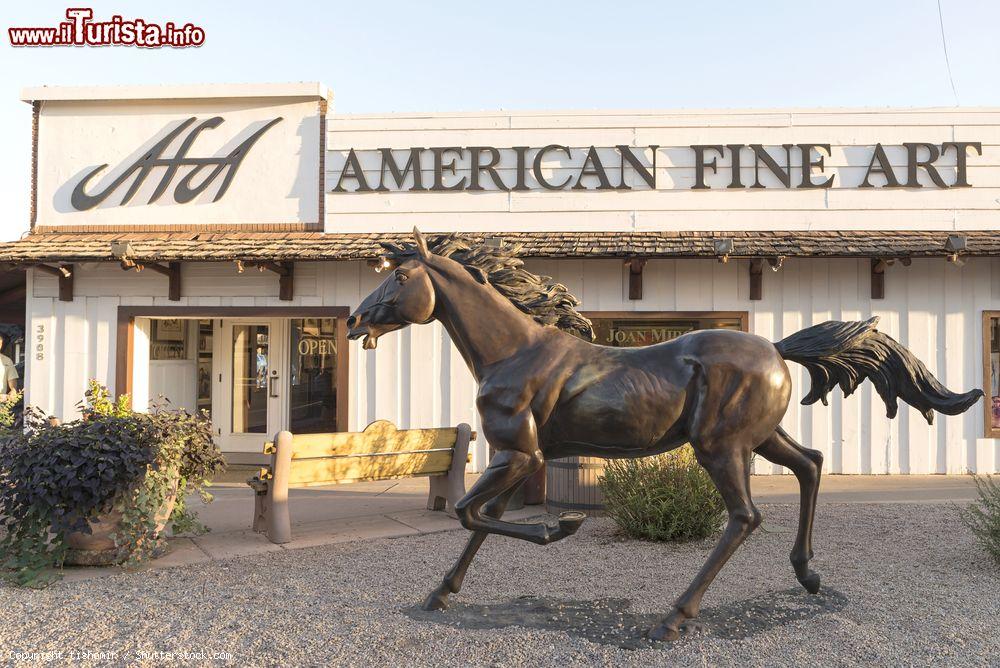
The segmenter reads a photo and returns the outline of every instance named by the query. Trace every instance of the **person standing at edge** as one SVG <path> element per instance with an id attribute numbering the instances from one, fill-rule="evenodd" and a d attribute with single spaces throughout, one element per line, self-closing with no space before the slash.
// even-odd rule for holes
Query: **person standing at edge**
<path id="1" fill-rule="evenodd" d="M 0 401 L 6 401 L 10 395 L 18 392 L 17 381 L 19 377 L 14 361 L 9 357 L 0 352 L 0 374 L 2 374 L 2 378 L 0 378 Z M 0 334 L 0 351 L 6 343 L 6 337 Z"/>

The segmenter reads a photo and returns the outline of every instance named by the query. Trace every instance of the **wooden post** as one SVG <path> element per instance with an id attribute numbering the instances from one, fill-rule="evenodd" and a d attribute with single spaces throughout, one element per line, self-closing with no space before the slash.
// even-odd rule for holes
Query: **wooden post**
<path id="1" fill-rule="evenodd" d="M 764 259 L 750 259 L 749 272 L 750 285 L 749 290 L 749 300 L 762 300 L 762 279 Z"/>
<path id="2" fill-rule="evenodd" d="M 73 302 L 74 270 L 73 265 L 65 265 L 60 265 L 58 278 L 59 294 L 59 301 Z"/>
<path id="3" fill-rule="evenodd" d="M 887 264 L 885 259 L 871 258 L 871 299 L 884 299 L 885 295 L 885 271 Z"/>
<path id="4" fill-rule="evenodd" d="M 279 274 L 279 300 L 284 301 L 293 301 L 293 280 L 294 262 L 281 263 L 285 271 Z"/>
<path id="5" fill-rule="evenodd" d="M 630 258 L 625 262 L 629 269 L 629 289 L 628 298 L 631 300 L 641 300 L 643 295 L 643 270 L 647 260 L 644 258 Z"/>
<path id="6" fill-rule="evenodd" d="M 168 287 L 168 300 L 173 301 L 180 301 L 181 295 L 181 262 L 169 262 Z"/>

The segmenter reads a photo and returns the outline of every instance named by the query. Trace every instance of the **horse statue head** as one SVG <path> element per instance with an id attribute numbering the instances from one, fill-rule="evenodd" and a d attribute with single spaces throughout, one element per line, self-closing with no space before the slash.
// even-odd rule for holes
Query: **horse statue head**
<path id="1" fill-rule="evenodd" d="M 510 302 L 518 311 L 529 316 L 526 320 L 578 333 L 590 340 L 593 336 L 591 322 L 574 309 L 580 303 L 563 285 L 551 282 L 549 277 L 536 275 L 526 270 L 517 255 L 520 246 L 497 247 L 475 242 L 470 238 L 456 234 L 438 235 L 429 241 L 414 227 L 412 243 L 394 244 L 383 242 L 383 266 L 392 269 L 381 284 L 363 300 L 348 319 L 348 338 L 363 338 L 363 349 L 374 349 L 380 336 L 413 324 L 424 324 L 447 315 L 445 311 L 482 308 L 482 301 L 478 301 L 470 294 L 479 292 L 481 298 L 500 298 Z M 448 295 L 442 304 L 441 293 Z"/>

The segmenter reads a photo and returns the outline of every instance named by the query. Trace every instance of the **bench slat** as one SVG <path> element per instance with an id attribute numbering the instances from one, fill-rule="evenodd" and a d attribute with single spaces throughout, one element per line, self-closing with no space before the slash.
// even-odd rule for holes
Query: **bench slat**
<path id="1" fill-rule="evenodd" d="M 292 460 L 333 456 L 378 454 L 425 450 L 445 449 L 454 447 L 457 436 L 457 429 L 451 428 L 399 430 L 390 421 L 375 421 L 362 432 L 345 432 L 293 435 Z"/>
<path id="2" fill-rule="evenodd" d="M 289 485 L 327 484 L 410 476 L 445 474 L 451 466 L 453 454 L 451 450 L 424 452 L 407 452 L 366 456 L 292 460 L 289 476 Z"/>

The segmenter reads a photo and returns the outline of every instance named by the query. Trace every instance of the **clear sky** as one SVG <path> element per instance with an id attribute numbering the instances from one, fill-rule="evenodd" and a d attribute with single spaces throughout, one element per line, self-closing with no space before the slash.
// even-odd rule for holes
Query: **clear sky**
<path id="1" fill-rule="evenodd" d="M 157 22 L 194 23 L 206 30 L 206 43 L 201 48 L 144 50 L 126 47 L 11 48 L 5 30 L 10 26 L 53 26 L 65 17 L 66 2 L 4 2 L 0 78 L 0 239 L 16 238 L 28 228 L 30 148 L 30 107 L 18 100 L 22 87 L 37 85 L 322 81 L 334 91 L 333 112 L 484 110 L 489 109 L 618 109 L 813 106 L 954 106 L 956 102 L 946 67 L 936 0 L 736 1 L 571 1 L 519 0 L 434 3 L 390 0 L 243 2 L 142 1 L 86 3 L 75 0 L 67 6 L 93 6 L 96 20 L 116 14 Z M 958 105 L 1000 107 L 1000 0 L 940 0 Z"/>

